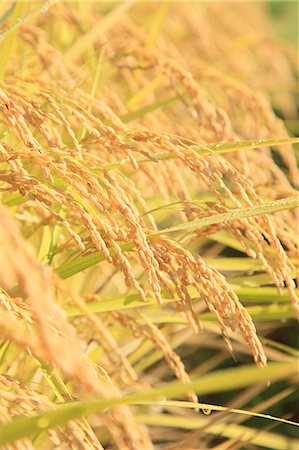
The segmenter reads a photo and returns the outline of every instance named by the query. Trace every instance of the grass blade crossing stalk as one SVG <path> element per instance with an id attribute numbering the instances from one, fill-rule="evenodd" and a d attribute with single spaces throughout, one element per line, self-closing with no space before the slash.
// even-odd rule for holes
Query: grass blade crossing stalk
<path id="1" fill-rule="evenodd" d="M 70 420 L 89 415 L 120 404 L 135 404 L 141 401 L 155 400 L 161 398 L 161 396 L 169 398 L 180 396 L 192 389 L 201 394 L 226 391 L 232 389 L 240 388 L 258 382 L 274 381 L 279 379 L 296 373 L 297 369 L 297 363 L 272 363 L 266 368 L 258 368 L 255 366 L 250 366 L 234 369 L 229 369 L 203 377 L 188 384 L 183 384 L 176 382 L 157 389 L 149 389 L 145 391 L 107 400 L 93 400 L 81 402 L 75 402 L 58 407 L 56 411 L 47 412 L 31 418 L 20 418 L 8 424 L 3 425 L 0 434 L 0 445 L 5 445 L 13 442 L 19 439 L 30 436 L 38 430 L 44 430 L 58 426 L 63 426 Z"/>
<path id="2" fill-rule="evenodd" d="M 207 217 L 183 224 L 167 228 L 158 232 L 149 234 L 146 239 L 150 240 L 161 235 L 170 233 L 195 229 L 218 223 L 227 222 L 231 222 L 243 218 L 264 214 L 268 214 L 287 209 L 294 208 L 299 206 L 299 197 L 290 197 L 288 198 L 266 203 L 262 205 L 258 205 L 253 207 L 237 209 L 230 212 Z M 65 264 L 56 269 L 57 272 L 61 278 L 68 278 L 104 260 L 106 258 L 99 253 L 95 253 L 85 257 L 78 257 L 75 261 L 68 264 Z M 123 252 L 131 250 L 135 246 L 129 243 L 129 244 L 120 245 Z"/>

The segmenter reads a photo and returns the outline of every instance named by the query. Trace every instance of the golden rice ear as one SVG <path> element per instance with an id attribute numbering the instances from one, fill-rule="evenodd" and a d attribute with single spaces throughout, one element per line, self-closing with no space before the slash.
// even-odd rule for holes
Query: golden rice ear
<path id="1" fill-rule="evenodd" d="M 222 390 L 250 386 L 254 382 L 265 382 L 266 373 L 274 380 L 282 378 L 286 386 L 294 367 L 289 361 L 296 354 L 291 335 L 285 343 L 281 333 L 274 337 L 282 321 L 299 315 L 295 280 L 298 267 L 298 241 L 297 237 L 298 173 L 296 150 L 299 140 L 295 122 L 297 107 L 294 94 L 299 71 L 293 47 L 272 38 L 272 20 L 261 2 L 146 2 L 57 2 L 45 0 L 34 6 L 29 2 L 14 2 L 0 13 L 0 331 L 0 388 L 4 403 L 0 405 L 1 443 L 9 448 L 64 448 L 138 450 L 181 448 L 188 446 L 231 446 L 218 440 L 235 436 L 234 445 L 253 444 L 267 446 L 282 442 L 289 448 L 298 448 L 292 439 L 245 426 L 239 429 L 231 410 L 224 426 L 194 415 L 199 406 L 196 392 L 187 385 L 199 386 L 206 371 L 203 395 L 219 395 L 219 403 L 236 400 L 242 408 L 248 395 L 237 396 L 237 389 L 221 396 Z M 241 367 L 244 380 L 237 380 L 233 370 L 222 370 L 234 360 L 241 364 L 254 360 L 252 367 Z M 274 386 L 273 394 L 265 391 L 267 408 L 283 397 Z M 112 400 L 112 405 L 88 418 L 101 401 Z M 168 405 L 163 396 L 171 391 L 176 400 Z M 162 426 L 175 427 L 172 434 L 159 431 Z M 156 393 L 162 392 L 163 402 L 157 403 Z M 42 415 L 51 411 L 52 423 Z M 289 415 L 288 407 L 282 404 L 283 414 Z M 254 407 L 263 409 L 256 396 Z M 267 366 L 267 359 L 281 361 Z M 230 382 L 222 386 L 222 376 Z"/>
<path id="2" fill-rule="evenodd" d="M 216 271 L 209 268 L 201 257 L 195 256 L 174 244 L 169 240 L 162 238 L 156 242 L 155 250 L 159 256 L 158 260 L 163 261 L 163 271 L 169 275 L 175 285 L 176 292 L 179 299 L 181 309 L 185 312 L 189 311 L 190 323 L 195 325 L 196 332 L 201 328 L 196 310 L 196 306 L 192 303 L 188 290 L 189 285 L 195 289 L 199 296 L 206 304 L 209 310 L 215 315 L 220 324 L 223 335 L 230 351 L 234 351 L 229 340 L 227 331 L 238 329 L 253 354 L 255 362 L 261 366 L 265 366 L 267 359 L 259 338 L 257 336 L 255 327 L 250 316 L 239 300 L 231 287 L 222 275 Z M 176 277 L 171 277 L 171 273 L 176 273 L 180 275 Z"/>

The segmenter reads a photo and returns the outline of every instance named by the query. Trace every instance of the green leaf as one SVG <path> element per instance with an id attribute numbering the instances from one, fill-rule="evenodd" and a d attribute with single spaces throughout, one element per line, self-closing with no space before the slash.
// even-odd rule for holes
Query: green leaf
<path id="1" fill-rule="evenodd" d="M 0 17 L 0 24 L 1 24 L 7 20 L 12 14 L 16 6 L 17 1 L 14 1 L 7 11 Z"/>

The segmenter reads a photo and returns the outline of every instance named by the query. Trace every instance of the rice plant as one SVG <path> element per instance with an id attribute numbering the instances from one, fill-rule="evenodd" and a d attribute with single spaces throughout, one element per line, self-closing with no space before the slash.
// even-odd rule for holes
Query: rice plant
<path id="1" fill-rule="evenodd" d="M 46 0 L 33 2 L 6 1 L 0 4 L 0 368 L 0 445 L 6 449 L 194 450 L 199 449 L 299 449 L 298 424 L 293 420 L 298 368 L 297 330 L 298 307 L 298 130 L 296 94 L 298 71 L 294 39 L 285 40 L 280 13 L 293 18 L 297 4 L 289 2 L 143 2 L 127 1 L 95 2 Z"/>

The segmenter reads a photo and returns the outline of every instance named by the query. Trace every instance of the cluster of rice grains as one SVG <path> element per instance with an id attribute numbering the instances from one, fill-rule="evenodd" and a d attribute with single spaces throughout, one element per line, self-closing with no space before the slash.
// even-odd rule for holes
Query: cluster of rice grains
<path id="1" fill-rule="evenodd" d="M 17 29 L 17 38 L 4 79 L 0 80 L 0 183 L 1 194 L 0 225 L 1 333 L 3 340 L 1 355 L 5 354 L 7 342 L 11 342 L 13 359 L 4 363 L 6 375 L 0 377 L 4 401 L 1 405 L 1 420 L 5 422 L 17 415 L 32 415 L 33 411 L 51 410 L 64 399 L 83 398 L 89 393 L 105 398 L 121 395 L 127 387 L 145 388 L 151 385 L 151 370 L 143 372 L 134 367 L 139 346 L 161 352 L 176 377 L 184 383 L 190 379 L 182 361 L 169 342 L 181 330 L 201 331 L 200 313 L 207 309 L 216 316 L 229 351 L 234 330 L 241 334 L 257 364 L 266 366 L 266 356 L 250 316 L 224 275 L 206 265 L 203 252 L 206 244 L 220 229 L 230 234 L 248 257 L 260 259 L 262 268 L 279 290 L 287 287 L 294 311 L 299 313 L 293 278 L 297 242 L 294 233 L 296 218 L 292 210 L 270 216 L 264 215 L 194 229 L 188 236 L 162 234 L 160 230 L 169 224 L 188 221 L 296 194 L 297 171 L 292 146 L 286 145 L 276 149 L 287 170 L 283 172 L 273 159 L 273 149 L 266 148 L 224 155 L 200 153 L 194 144 L 248 139 L 289 137 L 284 125 L 274 114 L 266 96 L 256 92 L 257 87 L 271 95 L 272 84 L 284 84 L 289 90 L 284 97 L 273 95 L 274 105 L 288 118 L 294 111 L 292 92 L 295 81 L 295 59 L 290 48 L 255 32 L 254 26 L 268 30 L 269 26 L 261 6 L 233 3 L 229 7 L 216 3 L 161 5 L 133 4 L 113 7 L 108 4 L 90 3 L 84 10 L 62 2 L 51 6 L 45 15 L 36 15 L 33 23 L 25 23 Z M 108 445 L 108 430 L 117 449 L 152 449 L 153 443 L 146 426 L 135 424 L 130 407 L 123 406 L 93 419 L 92 426 Z M 173 306 L 189 325 L 158 327 L 145 308 L 99 314 L 92 313 L 88 302 L 126 294 L 128 289 L 142 301 L 154 300 L 166 312 Z M 68 428 L 48 432 L 48 448 L 102 448 L 100 441 L 85 419 L 68 423 Z M 242 41 L 242 31 L 249 23 L 242 8 L 255 19 L 250 44 Z M 100 263 L 83 272 L 84 261 L 98 254 Z M 78 317 L 67 319 L 64 310 L 73 305 L 79 312 Z M 6 448 L 35 448 L 29 439 Z M 53 385 L 53 375 L 61 382 L 49 395 L 43 384 Z M 155 26 L 144 23 L 148 6 Z M 174 213 L 162 206 L 178 201 Z M 62 270 L 73 263 L 73 271 L 68 276 Z M 25 51 L 21 72 L 17 68 Z M 42 364 L 59 371 L 52 374 Z M 29 382 L 28 386 L 19 382 L 23 377 Z M 196 395 L 190 392 L 189 399 L 196 401 Z M 80 272 L 75 278 L 62 279 Z M 71 395 L 65 385 L 71 383 Z M 265 58 L 271 49 L 271 60 Z"/>

